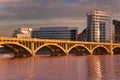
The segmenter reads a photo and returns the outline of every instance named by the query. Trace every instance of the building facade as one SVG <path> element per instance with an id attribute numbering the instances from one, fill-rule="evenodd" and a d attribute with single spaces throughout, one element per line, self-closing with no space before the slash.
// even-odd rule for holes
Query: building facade
<path id="1" fill-rule="evenodd" d="M 42 27 L 35 29 L 33 29 L 32 33 L 32 37 L 35 38 L 48 39 L 52 39 L 65 40 L 74 40 L 72 41 L 77 40 L 77 37 L 78 31 L 77 27 L 72 27 L 62 26 L 58 26 L 56 27 Z"/>
<path id="2" fill-rule="evenodd" d="M 86 29 L 85 29 L 79 34 L 78 35 L 78 40 L 81 41 L 86 41 Z"/>
<path id="3" fill-rule="evenodd" d="M 87 15 L 87 21 L 86 36 L 86 40 L 92 42 L 109 42 L 111 40 L 112 36 L 111 37 L 112 33 L 112 25 L 111 14 L 107 12 L 101 11 L 90 11 L 92 12 L 88 12 Z"/>
<path id="4" fill-rule="evenodd" d="M 13 37 L 22 38 L 31 38 L 31 36 L 32 28 L 17 28 L 19 29 L 14 30 Z"/>
<path id="5" fill-rule="evenodd" d="M 113 41 L 118 42 L 120 43 L 120 21 L 116 20 L 113 20 L 113 24 L 115 28 L 115 32 L 114 37 L 115 40 Z"/>

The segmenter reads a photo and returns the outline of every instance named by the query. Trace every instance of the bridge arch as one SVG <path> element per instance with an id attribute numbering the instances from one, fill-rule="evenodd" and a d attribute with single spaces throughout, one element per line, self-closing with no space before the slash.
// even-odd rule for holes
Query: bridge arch
<path id="1" fill-rule="evenodd" d="M 113 54 L 120 54 L 120 46 L 117 46 L 113 47 L 112 51 L 113 49 Z"/>
<path id="2" fill-rule="evenodd" d="M 4 42 L 0 43 L 0 45 L 7 46 L 9 49 L 14 50 L 10 48 L 10 45 L 14 45 L 18 46 L 22 48 L 26 51 L 27 51 L 30 56 L 32 56 L 31 51 L 29 48 L 21 44 L 14 42 Z M 24 54 L 25 55 L 27 56 L 28 55 Z M 14 51 L 13 50 L 13 52 L 14 52 Z"/>
<path id="3" fill-rule="evenodd" d="M 80 50 L 80 48 L 85 50 L 81 52 L 81 51 L 79 51 L 78 55 L 85 55 L 85 54 L 90 54 L 90 50 L 86 46 L 77 44 L 73 46 L 68 50 L 68 52 L 70 54 L 70 53 L 73 49 L 78 48 L 78 50 Z M 84 52 L 84 53 L 81 53 Z M 85 53 L 86 52 L 86 53 Z"/>
<path id="4" fill-rule="evenodd" d="M 96 54 L 96 53 L 99 54 L 110 54 L 110 52 L 108 48 L 102 45 L 98 45 L 92 49 L 92 54 Z M 98 52 L 99 53 L 97 53 L 97 52 Z"/>
<path id="5" fill-rule="evenodd" d="M 53 46 L 61 50 L 64 54 L 65 56 L 66 54 L 66 52 L 64 48 L 57 44 L 53 43 L 47 43 L 43 45 L 38 47 L 35 51 L 35 55 L 37 52 L 37 50 L 38 52 L 41 48 L 49 46 Z"/>

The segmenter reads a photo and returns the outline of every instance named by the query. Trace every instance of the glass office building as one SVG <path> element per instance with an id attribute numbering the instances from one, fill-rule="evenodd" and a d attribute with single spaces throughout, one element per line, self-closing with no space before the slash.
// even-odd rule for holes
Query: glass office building
<path id="1" fill-rule="evenodd" d="M 114 37 L 113 37 L 115 42 L 120 43 L 120 21 L 116 20 L 113 20 L 113 24 L 115 29 L 115 32 Z"/>
<path id="2" fill-rule="evenodd" d="M 110 41 L 112 37 L 111 38 L 112 32 L 112 25 L 111 14 L 103 11 L 90 11 L 92 12 L 88 12 L 87 15 L 87 21 L 86 36 L 86 40 L 92 42 L 109 42 Z"/>
<path id="3" fill-rule="evenodd" d="M 61 26 L 57 27 L 59 26 L 55 27 L 42 27 L 34 29 L 33 29 L 32 33 L 32 37 L 35 38 L 48 39 L 64 40 L 74 40 L 72 41 L 77 40 L 77 37 L 78 31 L 77 27 L 73 27 Z"/>

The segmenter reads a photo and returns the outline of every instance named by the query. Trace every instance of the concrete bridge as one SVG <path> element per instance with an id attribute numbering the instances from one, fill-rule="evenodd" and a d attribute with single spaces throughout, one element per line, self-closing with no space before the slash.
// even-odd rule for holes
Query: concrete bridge
<path id="1" fill-rule="evenodd" d="M 85 42 L 75 41 L 71 41 L 65 40 L 67 41 L 59 40 L 55 40 L 39 39 L 34 38 L 26 39 L 17 38 L 9 37 L 0 37 L 0 46 L 3 46 L 8 48 L 14 52 L 15 56 L 24 56 L 22 55 L 31 56 L 35 56 L 39 51 L 43 49 L 47 49 L 49 50 L 51 55 L 67 55 L 72 54 L 83 55 L 87 55 L 104 54 L 109 54 L 111 55 L 116 54 L 120 54 L 120 44 L 116 43 L 112 43 L 112 41 L 108 43 L 91 42 Z"/>

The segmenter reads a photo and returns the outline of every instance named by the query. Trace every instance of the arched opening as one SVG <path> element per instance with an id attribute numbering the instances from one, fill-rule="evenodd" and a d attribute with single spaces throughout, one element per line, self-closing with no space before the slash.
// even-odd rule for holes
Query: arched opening
<path id="1" fill-rule="evenodd" d="M 82 46 L 74 46 L 69 52 L 70 55 L 89 55 L 90 54 L 87 48 L 86 48 Z"/>
<path id="2" fill-rule="evenodd" d="M 29 51 L 21 45 L 21 46 L 16 44 L 12 44 L 8 43 L 10 44 L 4 43 L 6 44 L 1 44 L 2 47 L 0 49 L 0 54 L 3 54 L 4 56 L 9 57 L 9 56 L 12 57 L 28 57 L 33 56 L 29 53 L 31 52 Z M 6 56 L 6 55 L 7 55 L 8 56 Z"/>
<path id="3" fill-rule="evenodd" d="M 62 56 L 67 55 L 64 53 L 66 52 L 62 50 L 64 49 L 62 49 L 56 45 L 44 45 L 40 47 L 39 47 L 37 51 L 36 50 L 36 55 L 45 56 Z"/>
<path id="4" fill-rule="evenodd" d="M 120 47 L 117 47 L 113 49 L 113 53 L 116 54 L 120 54 Z"/>
<path id="5" fill-rule="evenodd" d="M 6 47 L 2 45 L 0 45 L 0 58 L 13 58 L 14 56 L 13 52 L 11 50 Z"/>
<path id="6" fill-rule="evenodd" d="M 93 52 L 94 55 L 106 55 L 110 53 L 107 51 L 108 50 L 103 47 L 98 47 L 94 49 Z"/>

